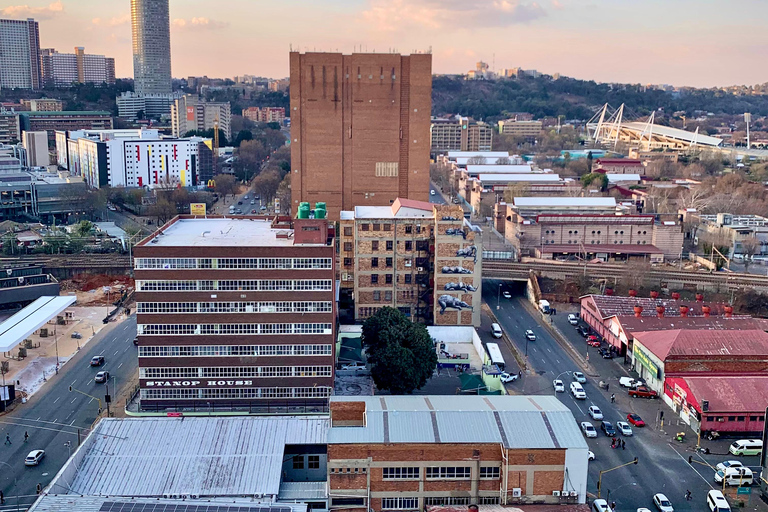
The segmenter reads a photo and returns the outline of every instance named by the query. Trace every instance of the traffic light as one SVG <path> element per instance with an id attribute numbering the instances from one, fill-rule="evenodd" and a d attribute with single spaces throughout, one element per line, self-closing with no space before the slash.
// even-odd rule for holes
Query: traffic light
<path id="1" fill-rule="evenodd" d="M 636 456 L 634 459 L 634 464 L 637 465 L 638 463 L 638 459 Z"/>
<path id="2" fill-rule="evenodd" d="M 688 459 L 689 464 L 692 465 L 692 456 L 689 456 Z"/>

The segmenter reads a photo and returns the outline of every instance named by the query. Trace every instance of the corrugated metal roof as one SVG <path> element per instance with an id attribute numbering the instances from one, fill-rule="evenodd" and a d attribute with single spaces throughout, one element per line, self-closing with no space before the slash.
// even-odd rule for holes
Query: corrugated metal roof
<path id="1" fill-rule="evenodd" d="M 708 377 L 689 377 L 670 379 L 674 381 L 683 380 L 694 396 L 686 399 L 699 405 L 703 399 L 709 401 L 709 413 L 723 413 L 727 412 L 740 413 L 762 413 L 765 409 L 765 405 L 768 401 L 768 376 L 719 376 L 715 379 Z"/>
<path id="2" fill-rule="evenodd" d="M 328 418 L 305 417 L 255 418 L 251 417 L 227 418 L 166 418 L 110 419 L 101 421 L 93 434 L 94 440 L 82 463 L 77 477 L 71 486 L 71 493 L 91 495 L 136 496 L 161 496 L 165 494 L 195 494 L 211 496 L 240 496 L 258 494 L 278 495 L 285 444 L 325 444 L 328 425 Z"/>
<path id="3" fill-rule="evenodd" d="M 514 197 L 514 205 L 529 207 L 533 206 L 540 207 L 580 207 L 584 206 L 611 207 L 617 206 L 614 198 L 610 197 L 598 197 L 594 198 L 574 197 Z"/>
<path id="4" fill-rule="evenodd" d="M 656 355 L 662 362 L 669 356 L 688 356 L 725 357 L 757 356 L 762 357 L 768 356 L 768 333 L 761 330 L 700 330 L 679 329 L 675 330 L 663 330 L 647 332 L 633 332 L 634 338 Z"/>
<path id="5" fill-rule="evenodd" d="M 472 396 L 385 396 L 366 397 L 352 396 L 333 396 L 330 402 L 366 402 L 366 427 L 331 427 L 328 434 L 328 444 L 407 443 L 487 443 L 502 444 L 509 448 L 577 448 L 586 449 L 586 444 L 571 411 L 554 396 Z"/>
<path id="6" fill-rule="evenodd" d="M 104 509 L 111 510 L 125 510 L 142 511 L 151 510 L 165 512 L 172 510 L 176 512 L 186 512 L 206 510 L 198 507 L 215 507 L 220 512 L 306 512 L 306 503 L 255 503 L 250 499 L 240 501 L 229 498 L 225 500 L 207 499 L 192 500 L 144 498 L 123 500 L 105 496 L 84 496 L 69 494 L 62 495 L 41 495 L 28 512 L 99 512 Z"/>

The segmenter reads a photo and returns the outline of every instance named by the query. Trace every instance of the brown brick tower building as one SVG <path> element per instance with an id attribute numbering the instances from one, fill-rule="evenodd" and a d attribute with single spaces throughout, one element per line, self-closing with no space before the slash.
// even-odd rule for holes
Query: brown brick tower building
<path id="1" fill-rule="evenodd" d="M 417 54 L 406 56 L 395 54 L 373 54 L 305 53 L 291 52 L 290 57 L 290 95 L 292 182 L 292 209 L 295 213 L 300 202 L 326 201 L 330 220 L 338 220 L 340 210 L 352 210 L 356 206 L 378 206 L 391 204 L 397 197 L 428 201 L 431 103 L 431 54 Z"/>

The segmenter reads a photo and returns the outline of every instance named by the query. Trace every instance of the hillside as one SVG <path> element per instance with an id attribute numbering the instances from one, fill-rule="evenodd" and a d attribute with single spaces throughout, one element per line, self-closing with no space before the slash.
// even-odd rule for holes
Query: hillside
<path id="1" fill-rule="evenodd" d="M 677 111 L 684 111 L 692 118 L 694 110 L 702 110 L 716 114 L 739 115 L 749 111 L 755 116 L 768 115 L 768 95 L 736 95 L 717 89 L 686 89 L 674 92 L 652 89 L 645 91 L 642 85 L 602 84 L 568 78 L 553 80 L 544 77 L 538 78 L 504 79 L 492 81 L 468 81 L 459 77 L 437 76 L 433 78 L 433 115 L 458 114 L 492 122 L 506 117 L 505 112 L 527 112 L 539 117 L 564 115 L 566 119 L 589 119 L 606 101 L 615 108 L 624 103 L 634 114 L 647 115 L 653 110 L 661 108 L 669 115 Z"/>

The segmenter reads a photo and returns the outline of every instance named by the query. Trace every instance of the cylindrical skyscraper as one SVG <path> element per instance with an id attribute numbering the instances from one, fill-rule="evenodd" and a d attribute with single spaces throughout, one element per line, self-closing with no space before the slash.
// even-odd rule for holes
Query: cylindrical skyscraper
<path id="1" fill-rule="evenodd" d="M 131 11 L 135 92 L 140 94 L 149 93 L 158 93 L 167 94 L 172 92 L 170 38 L 169 0 L 131 0 Z"/>

